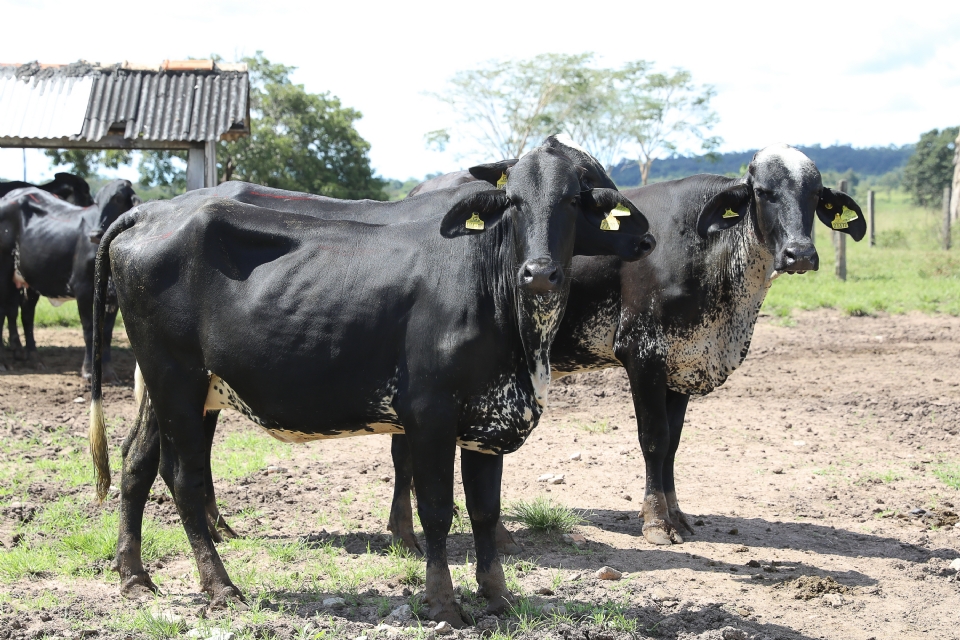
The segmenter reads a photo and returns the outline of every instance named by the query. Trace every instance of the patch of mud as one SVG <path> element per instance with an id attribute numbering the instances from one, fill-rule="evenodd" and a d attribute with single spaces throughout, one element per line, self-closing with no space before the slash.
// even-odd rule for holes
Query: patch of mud
<path id="1" fill-rule="evenodd" d="M 787 583 L 786 587 L 791 590 L 795 590 L 793 598 L 801 600 L 809 600 L 820 597 L 827 594 L 845 594 L 850 592 L 849 588 L 839 583 L 830 576 L 825 577 L 811 576 L 801 576 L 795 580 Z"/>

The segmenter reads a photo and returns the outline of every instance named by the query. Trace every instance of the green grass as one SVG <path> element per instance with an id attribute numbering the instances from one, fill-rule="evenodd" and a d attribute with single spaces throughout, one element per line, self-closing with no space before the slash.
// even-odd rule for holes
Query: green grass
<path id="1" fill-rule="evenodd" d="M 519 521 L 534 531 L 567 533 L 586 521 L 581 513 L 562 505 L 556 503 L 546 497 L 541 495 L 529 501 L 520 500 L 507 508 L 505 512 L 507 516 Z"/>
<path id="2" fill-rule="evenodd" d="M 279 441 L 260 432 L 251 429 L 240 432 L 231 433 L 212 450 L 212 469 L 214 478 L 228 480 L 236 479 L 267 468 L 268 460 L 278 460 L 290 457 L 290 445 Z"/>
<path id="3" fill-rule="evenodd" d="M 606 434 L 610 428 L 609 420 L 597 421 L 589 423 L 579 420 L 574 420 L 573 425 L 582 430 L 592 434 Z"/>
<path id="4" fill-rule="evenodd" d="M 960 490 L 960 463 L 954 464 L 943 464 L 933 468 L 933 474 L 945 484 L 954 489 Z"/>
<path id="5" fill-rule="evenodd" d="M 847 240 L 847 282 L 841 281 L 834 276 L 835 254 L 829 229 L 816 220 L 815 240 L 820 258 L 820 270 L 802 275 L 784 275 L 775 280 L 765 300 L 764 312 L 786 319 L 794 309 L 834 308 L 851 315 L 871 315 L 878 312 L 901 313 L 912 311 L 960 315 L 960 246 L 955 246 L 950 252 L 941 250 L 941 212 L 913 206 L 905 193 L 894 191 L 888 196 L 882 192 L 876 193 L 877 247 L 869 248 L 869 235 L 858 243 Z M 960 245 L 960 234 L 954 230 L 954 245 Z M 865 210 L 865 197 L 858 201 Z"/>

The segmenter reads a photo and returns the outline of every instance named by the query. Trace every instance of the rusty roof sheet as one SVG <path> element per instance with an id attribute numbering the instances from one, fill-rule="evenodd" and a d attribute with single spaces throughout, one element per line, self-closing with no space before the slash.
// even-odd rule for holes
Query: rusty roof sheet
<path id="1" fill-rule="evenodd" d="M 36 62 L 23 65 L 0 65 L 0 137 L 66 138 L 96 142 L 112 131 L 128 139 L 199 142 L 248 133 L 249 80 L 245 65 L 217 65 L 211 60 L 167 61 L 153 68 L 129 63 L 104 66 L 80 62 L 69 65 L 42 65 Z"/>

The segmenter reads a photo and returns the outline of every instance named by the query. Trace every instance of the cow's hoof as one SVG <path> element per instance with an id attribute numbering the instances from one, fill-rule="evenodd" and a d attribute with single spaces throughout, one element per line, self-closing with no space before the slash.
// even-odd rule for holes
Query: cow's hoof
<path id="1" fill-rule="evenodd" d="M 152 581 L 148 573 L 144 571 L 141 573 L 135 573 L 122 583 L 120 591 L 123 597 L 129 599 L 138 599 L 145 596 L 151 596 L 159 591 L 155 584 Z"/>
<path id="2" fill-rule="evenodd" d="M 219 610 L 232 609 L 238 611 L 245 611 L 249 609 L 244 597 L 237 588 L 231 585 L 220 590 L 211 599 L 211 601 L 207 608 L 207 612 L 221 611 Z"/>
<path id="3" fill-rule="evenodd" d="M 0 373 L 8 372 L 12 369 L 5 363 L 0 362 Z"/>
<path id="4" fill-rule="evenodd" d="M 471 622 L 460 607 L 454 601 L 441 606 L 431 607 L 428 611 L 429 618 L 437 622 L 447 622 L 453 627 L 458 629 L 466 626 L 470 626 Z"/>
<path id="5" fill-rule="evenodd" d="M 27 361 L 28 357 L 26 350 L 22 347 L 12 349 L 13 357 L 15 361 Z"/>
<path id="6" fill-rule="evenodd" d="M 523 551 L 523 547 L 516 542 L 509 530 L 504 527 L 502 522 L 498 522 L 496 530 L 496 542 L 498 554 L 506 555 L 517 555 Z"/>
<path id="7" fill-rule="evenodd" d="M 645 539 L 652 544 L 659 545 L 682 544 L 683 540 L 676 530 L 664 520 L 657 520 L 643 525 L 642 532 Z"/>
<path id="8" fill-rule="evenodd" d="M 673 509 L 668 512 L 668 517 L 670 525 L 674 530 L 679 531 L 684 530 L 692 535 L 695 533 L 686 516 L 680 509 Z"/>
<path id="9" fill-rule="evenodd" d="M 488 596 L 483 589 L 479 589 L 477 594 L 487 599 L 487 605 L 485 609 L 485 614 L 498 616 L 509 610 L 515 605 L 517 600 L 515 596 L 508 591 L 504 591 L 496 595 Z"/>
<path id="10" fill-rule="evenodd" d="M 412 554 L 418 557 L 422 557 L 424 554 L 412 530 L 398 535 L 394 533 L 392 540 L 394 545 L 398 545 Z"/>

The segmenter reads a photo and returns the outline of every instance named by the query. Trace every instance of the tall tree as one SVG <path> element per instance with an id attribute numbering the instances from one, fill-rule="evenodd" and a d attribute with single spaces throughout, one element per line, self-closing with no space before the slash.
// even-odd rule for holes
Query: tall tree
<path id="1" fill-rule="evenodd" d="M 50 159 L 51 167 L 64 166 L 72 173 L 86 179 L 96 177 L 98 172 L 101 167 L 116 169 L 123 165 L 129 164 L 131 160 L 130 152 L 126 150 L 100 150 L 78 149 L 49 149 L 44 151 L 45 155 Z"/>
<path id="2" fill-rule="evenodd" d="M 429 145 L 442 150 L 452 138 L 463 139 L 469 151 L 484 159 L 497 155 L 506 158 L 514 158 L 538 144 L 544 136 L 557 132 L 558 123 L 565 122 L 577 103 L 570 98 L 583 93 L 574 88 L 589 83 L 587 71 L 594 54 L 542 54 L 530 60 L 520 61 L 491 61 L 479 69 L 460 71 L 451 78 L 443 91 L 432 95 L 449 106 L 457 119 L 455 127 L 431 131 L 426 137 Z"/>
<path id="3" fill-rule="evenodd" d="M 907 161 L 903 174 L 903 186 L 909 192 L 916 203 L 922 206 L 932 207 L 939 206 L 942 201 L 943 189 L 951 185 L 954 174 L 954 160 L 956 149 L 956 140 L 960 131 L 960 127 L 949 127 L 942 130 L 934 129 L 922 134 L 913 154 Z"/>

